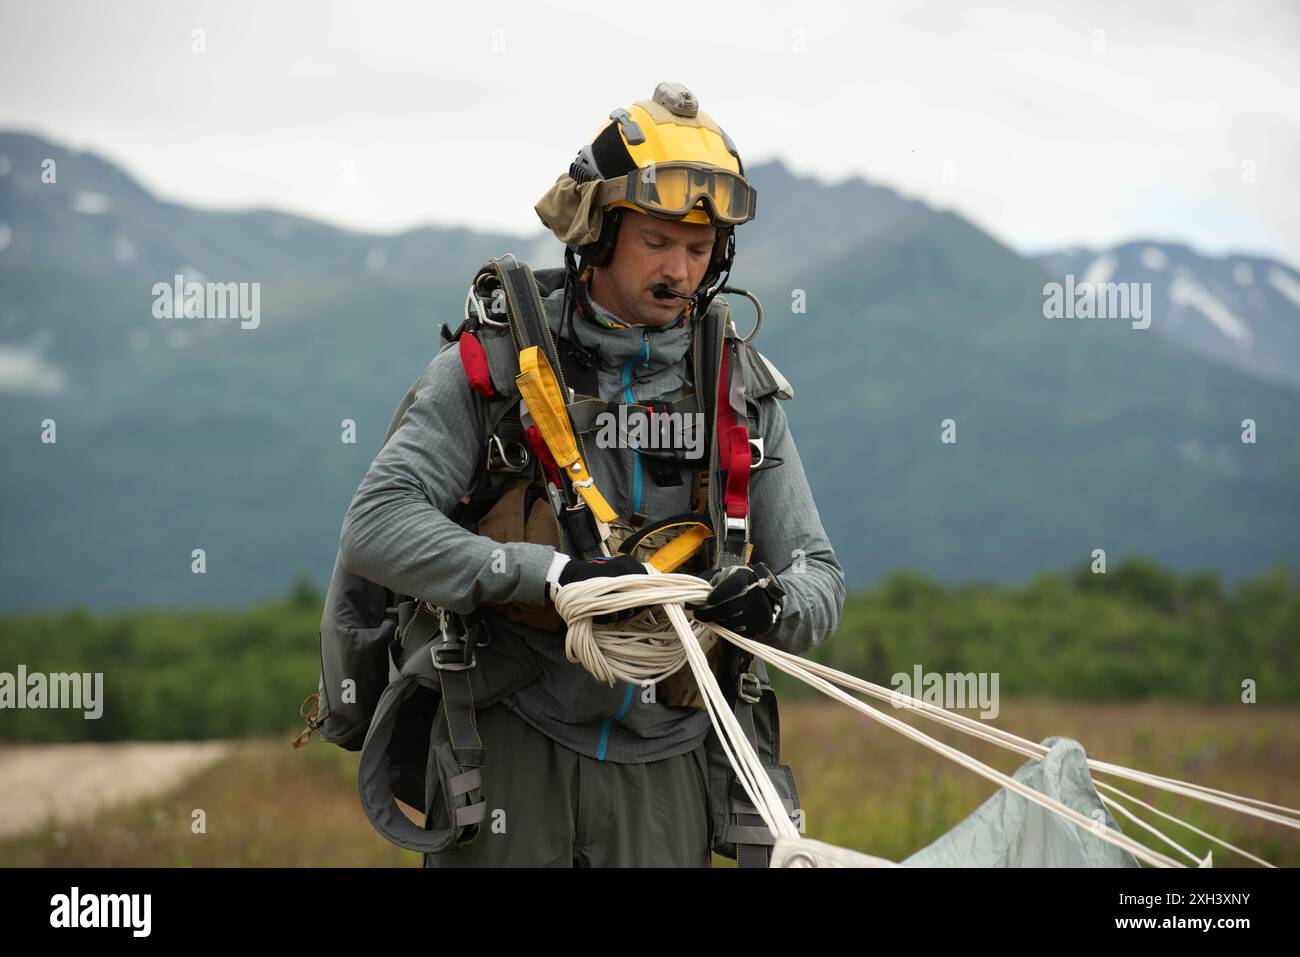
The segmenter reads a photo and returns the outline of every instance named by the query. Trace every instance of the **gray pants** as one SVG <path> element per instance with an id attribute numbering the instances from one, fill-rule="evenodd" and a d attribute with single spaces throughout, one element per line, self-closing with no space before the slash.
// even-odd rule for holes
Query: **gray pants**
<path id="1" fill-rule="evenodd" d="M 692 752 L 645 764 L 615 764 L 587 757 L 558 744 L 500 703 L 476 712 L 476 724 L 486 750 L 482 787 L 489 811 L 473 844 L 424 856 L 424 867 L 711 867 L 704 745 Z"/>

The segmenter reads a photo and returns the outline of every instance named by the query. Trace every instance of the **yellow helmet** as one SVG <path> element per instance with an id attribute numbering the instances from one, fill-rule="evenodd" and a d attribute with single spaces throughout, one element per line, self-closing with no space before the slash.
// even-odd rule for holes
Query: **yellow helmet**
<path id="1" fill-rule="evenodd" d="M 583 146 L 566 174 L 562 174 L 534 207 L 540 219 L 564 245 L 568 281 L 579 281 L 579 296 L 589 268 L 605 265 L 612 255 L 625 208 L 663 219 L 714 225 L 715 239 L 707 271 L 693 299 L 693 313 L 703 315 L 729 275 L 734 256 L 734 227 L 755 217 L 757 193 L 744 177 L 744 166 L 730 137 L 706 114 L 700 112 L 697 98 L 681 84 L 660 83 L 649 100 L 636 101 L 629 109 L 615 109 L 589 145 Z"/>
<path id="2" fill-rule="evenodd" d="M 589 145 L 581 149 L 568 174 L 576 183 L 603 180 L 597 200 L 601 209 L 627 208 L 662 218 L 719 226 L 734 226 L 753 218 L 757 196 L 743 176 L 743 166 L 731 138 L 706 114 L 700 111 L 695 96 L 681 84 L 659 83 L 650 100 L 637 101 L 629 109 L 615 109 Z"/>

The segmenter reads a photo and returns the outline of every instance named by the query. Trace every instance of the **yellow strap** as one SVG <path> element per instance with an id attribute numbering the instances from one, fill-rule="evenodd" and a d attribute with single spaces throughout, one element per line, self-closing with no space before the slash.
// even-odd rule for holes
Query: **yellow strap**
<path id="1" fill-rule="evenodd" d="M 672 572 L 697 553 L 707 539 L 712 536 L 712 531 L 702 523 L 694 522 L 692 527 L 658 549 L 648 558 L 649 563 L 662 573 Z"/>
<path id="2" fill-rule="evenodd" d="M 537 346 L 530 346 L 519 352 L 520 372 L 516 381 L 529 411 L 556 463 L 564 472 L 599 522 L 609 523 L 617 519 L 617 514 L 600 493 L 581 458 L 557 379 L 546 358 Z"/>

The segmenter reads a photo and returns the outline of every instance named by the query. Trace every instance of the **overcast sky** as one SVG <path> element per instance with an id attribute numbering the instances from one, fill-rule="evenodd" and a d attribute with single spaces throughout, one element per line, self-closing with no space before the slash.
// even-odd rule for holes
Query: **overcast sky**
<path id="1" fill-rule="evenodd" d="M 4 2 L 0 6 L 0 128 L 22 129 L 107 156 L 165 198 L 208 207 L 272 206 L 363 229 L 389 231 L 432 222 L 531 234 L 541 227 L 531 207 L 614 108 L 649 96 L 660 79 L 685 83 L 733 138 L 747 163 L 780 157 L 793 171 L 833 182 L 854 174 L 963 215 L 1021 251 L 1149 238 L 1185 241 L 1206 252 L 1259 252 L 1300 264 L 1300 4 L 1287 2 L 867 3 L 624 3 L 520 2 L 480 4 L 357 2 Z M 202 29 L 206 52 L 194 52 L 194 31 Z"/>

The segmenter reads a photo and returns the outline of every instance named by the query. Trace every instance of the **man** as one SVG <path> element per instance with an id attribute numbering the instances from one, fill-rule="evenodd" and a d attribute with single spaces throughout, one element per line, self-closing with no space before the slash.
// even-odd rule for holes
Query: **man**
<path id="1" fill-rule="evenodd" d="M 489 512 L 472 532 L 447 516 L 473 485 L 489 441 L 481 412 L 482 395 L 468 383 L 461 350 L 447 348 L 429 364 L 399 425 L 370 467 L 347 511 L 339 558 L 349 571 L 393 590 L 457 612 L 486 608 L 491 642 L 524 642 L 539 664 L 542 676 L 476 712 L 475 726 L 486 750 L 481 779 L 489 814 L 472 844 L 425 856 L 425 866 L 710 866 L 712 833 L 705 747 L 710 722 L 693 689 L 608 686 L 565 657 L 563 622 L 545 618 L 555 588 L 591 577 L 644 573 L 645 553 L 579 556 L 556 548 L 558 521 L 543 535 L 533 517 L 546 512 L 545 499 L 522 505 L 506 496 L 527 534 L 503 531 L 512 524 Z M 731 142 L 681 86 L 661 83 L 652 99 L 618 111 L 538 205 L 539 216 L 567 246 L 565 282 L 541 300 L 554 337 L 595 371 L 593 387 L 610 406 L 667 403 L 694 395 L 693 326 L 709 310 L 731 264 L 733 227 L 753 216 L 754 198 Z M 834 633 L 845 600 L 843 576 L 816 510 L 778 395 L 789 398 L 789 386 L 765 359 L 750 355 L 772 388 L 753 402 L 750 436 L 758 461 L 749 475 L 746 560 L 722 561 L 717 547 L 705 549 L 675 571 L 699 574 L 715 587 L 694 614 L 794 653 L 803 653 Z M 586 442 L 590 476 L 619 517 L 610 527 L 612 551 L 660 519 L 701 511 L 710 456 L 665 458 L 634 441 Z"/>

